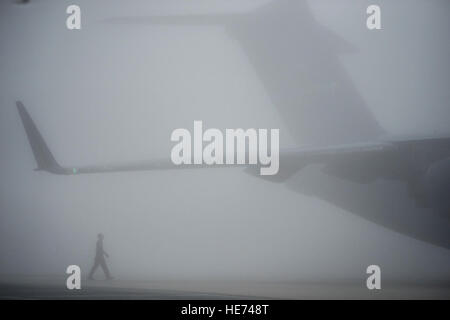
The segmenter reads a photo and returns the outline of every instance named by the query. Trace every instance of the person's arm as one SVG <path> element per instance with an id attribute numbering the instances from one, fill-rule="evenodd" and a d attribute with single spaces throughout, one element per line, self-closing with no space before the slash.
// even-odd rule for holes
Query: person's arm
<path id="1" fill-rule="evenodd" d="M 98 249 L 101 253 L 103 255 L 107 257 L 109 257 L 109 256 L 105 250 L 104 252 L 103 243 L 104 242 L 98 242 Z"/>
<path id="2" fill-rule="evenodd" d="M 109 258 L 109 256 L 107 252 L 103 249 L 103 243 L 102 245 L 102 254 L 108 258 Z"/>

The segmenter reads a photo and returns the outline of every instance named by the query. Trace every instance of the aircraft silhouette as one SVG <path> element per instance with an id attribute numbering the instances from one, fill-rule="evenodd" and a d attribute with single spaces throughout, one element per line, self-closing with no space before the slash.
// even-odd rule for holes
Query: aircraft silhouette
<path id="1" fill-rule="evenodd" d="M 340 55 L 352 52 L 352 46 L 315 21 L 305 1 L 297 0 L 275 0 L 249 13 L 201 15 L 122 17 L 107 19 L 108 23 L 140 25 L 223 25 L 231 36 L 240 43 L 270 96 L 274 105 L 299 145 L 309 144 L 315 147 L 298 147 L 280 150 L 280 172 L 274 176 L 260 176 L 258 166 L 247 167 L 246 172 L 269 181 L 282 182 L 288 187 L 303 194 L 319 198 L 373 222 L 412 237 L 445 247 L 450 249 L 450 135 L 425 137 L 391 137 L 387 136 L 365 104 L 339 60 Z M 88 173 L 185 168 L 186 166 L 175 166 L 167 159 L 103 166 L 73 167 L 62 167 L 57 163 L 22 103 L 18 102 L 17 106 L 38 166 L 37 170 L 44 170 L 52 173 L 68 175 Z M 309 170 L 317 165 L 320 170 Z"/>

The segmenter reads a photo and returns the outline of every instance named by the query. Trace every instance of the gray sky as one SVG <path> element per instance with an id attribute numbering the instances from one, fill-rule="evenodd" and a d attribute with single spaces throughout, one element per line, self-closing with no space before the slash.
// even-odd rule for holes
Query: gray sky
<path id="1" fill-rule="evenodd" d="M 65 27 L 65 9 L 72 1 L 43 1 L 21 6 L 7 0 L 0 4 L 0 174 L 0 273 L 63 273 L 68 264 L 79 264 L 84 271 L 90 267 L 94 256 L 96 234 L 103 231 L 112 272 L 122 277 L 175 278 L 338 279 L 364 277 L 368 264 L 379 264 L 386 276 L 401 279 L 412 277 L 429 280 L 450 278 L 450 251 L 391 231 L 317 198 L 299 193 L 281 184 L 275 184 L 244 174 L 241 169 L 190 170 L 173 172 L 145 172 L 74 176 L 59 176 L 33 171 L 35 163 L 14 103 L 18 99 L 23 101 L 60 164 L 79 165 L 154 158 L 168 155 L 171 147 L 170 134 L 175 128 L 183 127 L 192 130 L 193 120 L 203 120 L 204 126 L 218 128 L 281 128 L 281 146 L 292 146 L 299 140 L 290 133 L 285 115 L 277 108 L 249 56 L 223 26 L 145 26 L 107 23 L 107 19 L 115 17 L 218 12 L 250 12 L 269 1 L 126 1 L 77 1 L 82 11 L 82 31 L 68 31 Z M 387 134 L 423 134 L 444 131 L 449 127 L 450 44 L 448 38 L 450 5 L 447 1 L 377 1 L 382 9 L 382 31 L 369 32 L 365 27 L 367 1 L 318 1 L 305 2 L 316 22 L 350 44 L 354 51 L 335 57 L 368 111 Z M 406 197 L 399 197 L 405 202 L 401 210 L 416 210 Z M 321 44 L 304 42 L 305 48 L 318 48 Z"/>

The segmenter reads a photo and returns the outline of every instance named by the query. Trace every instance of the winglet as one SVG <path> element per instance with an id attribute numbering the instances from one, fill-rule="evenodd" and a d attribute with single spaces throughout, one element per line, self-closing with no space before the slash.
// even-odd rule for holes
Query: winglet
<path id="1" fill-rule="evenodd" d="M 33 153 L 35 159 L 38 167 L 34 170 L 43 170 L 57 174 L 64 174 L 65 170 L 58 164 L 41 135 L 25 107 L 21 101 L 17 101 L 16 104 L 20 116 L 27 135 L 28 140 L 32 149 Z"/>

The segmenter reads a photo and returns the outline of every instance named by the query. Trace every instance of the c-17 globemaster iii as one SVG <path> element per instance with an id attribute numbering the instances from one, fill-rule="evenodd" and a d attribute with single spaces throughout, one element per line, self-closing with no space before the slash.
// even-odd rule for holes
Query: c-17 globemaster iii
<path id="1" fill-rule="evenodd" d="M 373 222 L 413 237 L 445 247 L 450 249 L 450 134 L 413 137 L 394 137 L 387 135 L 365 104 L 339 58 L 356 50 L 352 45 L 315 20 L 305 0 L 274 0 L 250 12 L 238 13 L 193 15 L 137 16 L 107 18 L 106 23 L 133 25 L 139 27 L 151 27 L 156 25 L 197 26 L 222 26 L 230 37 L 240 44 L 271 100 L 298 146 L 290 148 L 280 149 L 280 168 L 278 174 L 271 176 L 260 176 L 258 165 L 247 165 L 245 171 L 267 181 L 279 182 L 298 192 L 317 197 Z M 187 166 L 175 166 L 168 155 L 165 159 L 120 164 L 77 167 L 60 166 L 55 159 L 22 103 L 16 103 L 37 163 L 37 169 L 56 174 L 69 175 L 144 170 L 179 169 Z M 400 197 L 379 181 L 401 183 L 405 188 L 405 192 L 413 202 L 413 206 L 400 206 Z M 321 167 L 312 179 L 303 179 L 302 173 L 315 166 Z"/>

